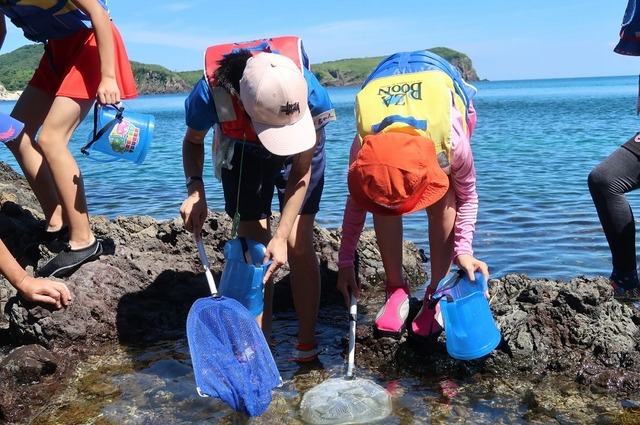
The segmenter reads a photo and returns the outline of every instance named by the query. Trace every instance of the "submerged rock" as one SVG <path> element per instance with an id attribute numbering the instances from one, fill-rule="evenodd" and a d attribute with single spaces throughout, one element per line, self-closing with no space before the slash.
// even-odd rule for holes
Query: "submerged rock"
<path id="1" fill-rule="evenodd" d="M 92 215 L 91 223 L 96 236 L 104 240 L 105 251 L 99 260 L 85 265 L 65 281 L 75 297 L 67 310 L 55 311 L 25 302 L 4 279 L 0 279 L 0 305 L 4 313 L 0 318 L 0 419 L 13 422 L 28 421 L 71 377 L 76 363 L 90 355 L 104 353 L 116 343 L 142 345 L 186 338 L 185 324 L 191 303 L 210 294 L 192 237 L 183 227 L 181 219 L 159 220 L 144 216 L 108 218 Z M 497 349 L 485 358 L 471 361 L 458 361 L 448 355 L 444 344 L 446 333 L 433 346 L 415 346 L 405 339 L 374 338 L 370 328 L 376 313 L 384 301 L 384 275 L 373 233 L 365 231 L 358 247 L 363 292 L 360 299 L 357 335 L 358 364 L 360 368 L 400 371 L 411 375 L 438 374 L 458 376 L 481 374 L 543 376 L 556 374 L 609 393 L 634 395 L 640 391 L 640 312 L 615 300 L 606 279 L 578 277 L 568 282 L 529 278 L 523 275 L 510 275 L 490 280 L 491 308 L 503 338 Z M 49 250 L 36 248 L 42 233 L 43 218 L 38 205 L 26 182 L 5 164 L 0 163 L 0 236 L 24 267 L 31 273 Z M 315 227 L 315 244 L 322 277 L 321 317 L 325 321 L 343 322 L 346 318 L 341 296 L 335 288 L 340 231 Z M 219 279 L 223 264 L 223 248 L 231 233 L 231 221 L 224 213 L 210 213 L 203 229 L 203 238 L 214 276 Z M 423 254 L 413 243 L 405 242 L 404 270 L 415 291 L 419 291 L 426 280 Z M 289 287 L 289 272 L 286 266 L 277 271 L 274 312 L 293 310 Z M 421 300 L 412 299 L 412 316 L 417 313 Z"/>

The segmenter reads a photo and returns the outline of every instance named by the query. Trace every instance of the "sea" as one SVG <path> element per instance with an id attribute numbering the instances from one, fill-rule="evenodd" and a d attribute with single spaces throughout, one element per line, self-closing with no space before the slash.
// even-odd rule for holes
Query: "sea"
<path id="1" fill-rule="evenodd" d="M 638 91 L 638 76 L 578 78 L 475 82 L 478 92 L 474 100 L 479 120 L 472 138 L 479 198 L 479 212 L 473 244 L 476 257 L 488 263 L 492 278 L 512 273 L 525 274 L 532 278 L 567 280 L 579 276 L 608 276 L 611 268 L 609 250 L 587 187 L 587 177 L 592 168 L 638 131 L 639 124 L 635 109 Z M 99 154 L 84 156 L 79 150 L 87 141 L 93 127 L 92 113 L 78 128 L 69 144 L 84 177 L 89 211 L 91 215 L 122 216 L 147 215 L 162 220 L 178 217 L 180 206 L 186 194 L 181 160 L 181 145 L 185 130 L 184 115 L 184 94 L 146 95 L 125 102 L 125 107 L 136 112 L 154 115 L 156 120 L 153 140 L 148 154 L 142 164 L 122 160 L 108 163 L 97 161 Z M 338 119 L 327 126 L 327 158 L 326 183 L 317 220 L 318 225 L 330 229 L 340 228 L 347 190 L 346 177 L 350 144 L 355 131 L 354 99 L 359 87 L 328 88 Z M 427 216 L 422 211 L 404 217 L 404 238 L 412 241 L 429 254 Z M 204 168 L 209 208 L 216 211 L 223 211 L 222 185 L 215 179 L 209 159 Z M 21 172 L 9 149 L 1 148 L 0 159 Z M 640 196 L 640 192 L 628 194 L 632 208 L 639 212 Z M 15 102 L 0 102 L 0 111 L 10 112 Z M 205 156 L 210 159 L 211 145 L 207 143 Z M 372 221 L 369 215 L 366 226 L 371 229 Z"/>

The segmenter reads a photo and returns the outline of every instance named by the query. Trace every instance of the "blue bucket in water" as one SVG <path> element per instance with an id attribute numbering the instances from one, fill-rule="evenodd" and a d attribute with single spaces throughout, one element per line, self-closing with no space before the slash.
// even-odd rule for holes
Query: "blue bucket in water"
<path id="1" fill-rule="evenodd" d="M 487 289 L 487 284 L 482 273 L 475 272 L 475 282 L 472 282 L 464 272 L 458 271 L 440 281 L 437 291 L 432 296 L 440 299 L 439 303 L 443 317 L 447 351 L 454 358 L 462 360 L 469 360 L 479 358 L 488 354 L 498 346 L 502 338 L 493 318 L 485 293 Z"/>
<path id="2" fill-rule="evenodd" d="M 102 162 L 111 162 L 121 159 L 128 160 L 136 164 L 142 164 L 146 156 L 153 138 L 155 119 L 153 115 L 137 113 L 127 109 L 121 104 L 115 104 L 99 105 L 94 105 L 94 127 L 88 138 L 88 142 L 80 151 L 89 158 Z M 109 159 L 92 156 L 93 151 L 108 155 Z"/>
<path id="3" fill-rule="evenodd" d="M 225 263 L 218 288 L 221 295 L 237 300 L 255 317 L 262 313 L 264 306 L 264 289 L 263 280 L 266 272 L 272 261 L 262 264 L 266 249 L 264 245 L 256 241 L 242 237 L 236 237 L 225 244 L 224 251 Z"/>

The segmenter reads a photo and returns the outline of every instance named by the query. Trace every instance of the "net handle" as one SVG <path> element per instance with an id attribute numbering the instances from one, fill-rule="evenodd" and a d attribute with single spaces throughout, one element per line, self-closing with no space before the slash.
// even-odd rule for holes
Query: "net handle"
<path id="1" fill-rule="evenodd" d="M 357 300 L 352 291 L 350 294 L 349 323 L 348 359 L 347 372 L 347 378 L 354 378 L 355 362 L 355 342 L 356 332 L 357 310 Z M 360 256 L 357 249 L 354 254 L 354 269 L 358 286 L 360 286 L 359 272 Z"/>
<path id="2" fill-rule="evenodd" d="M 351 293 L 351 300 L 349 312 L 349 350 L 348 355 L 347 378 L 354 378 L 355 360 L 355 348 L 356 328 L 357 308 L 357 304 L 356 297 Z"/>
<path id="3" fill-rule="evenodd" d="M 209 267 L 209 263 L 206 254 L 202 240 L 202 238 L 196 238 L 196 243 L 201 261 L 204 268 L 208 284 L 212 295 L 214 296 L 218 296 L 217 289 L 216 285 Z"/>

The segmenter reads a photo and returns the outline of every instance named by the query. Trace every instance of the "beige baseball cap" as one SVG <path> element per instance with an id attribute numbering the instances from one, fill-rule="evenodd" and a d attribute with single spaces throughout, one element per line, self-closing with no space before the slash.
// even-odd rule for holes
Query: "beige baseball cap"
<path id="1" fill-rule="evenodd" d="M 273 154 L 282 156 L 291 155 L 308 150 L 314 146 L 316 141 L 315 128 L 308 105 L 308 89 L 306 81 L 302 72 L 291 59 L 282 55 L 271 53 L 259 53 L 248 60 L 240 82 L 240 98 L 245 110 L 251 118 L 255 130 L 261 143 Z"/>

